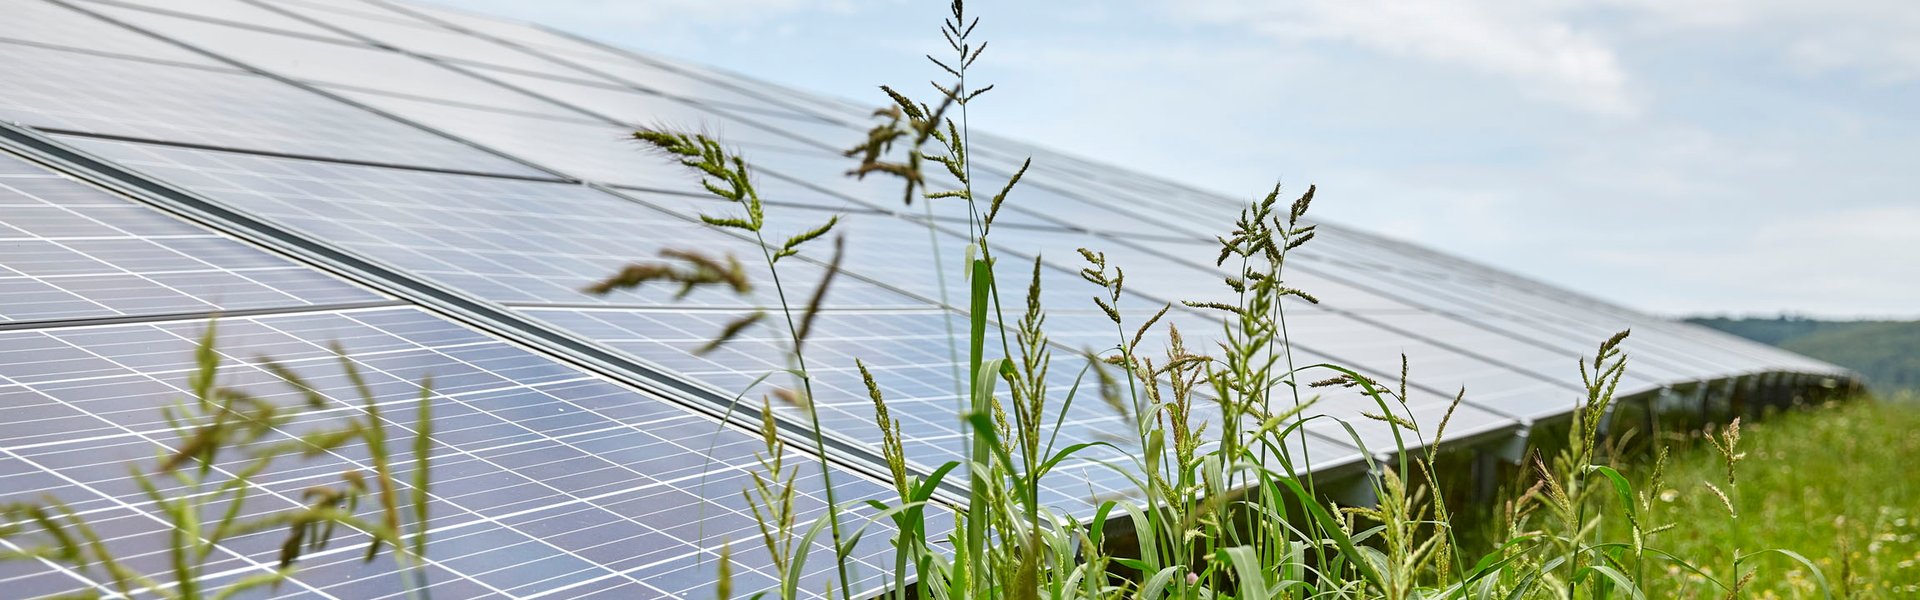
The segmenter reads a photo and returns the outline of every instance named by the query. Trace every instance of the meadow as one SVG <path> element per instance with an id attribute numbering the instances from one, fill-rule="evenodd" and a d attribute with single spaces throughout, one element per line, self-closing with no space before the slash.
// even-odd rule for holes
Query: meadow
<path id="1" fill-rule="evenodd" d="M 1915 477 L 1911 459 L 1920 455 L 1920 399 L 1908 394 L 1884 399 L 1856 398 L 1781 412 L 1744 426 L 1751 459 L 1743 470 L 1742 497 L 1735 507 L 1746 525 L 1738 534 L 1719 516 L 1725 512 L 1718 499 L 1684 483 L 1709 480 L 1722 468 L 1710 447 L 1693 436 L 1667 436 L 1674 451 L 1667 469 L 1667 484 L 1655 493 L 1666 521 L 1689 524 L 1664 534 L 1662 544 L 1677 554 L 1698 556 L 1731 543 L 1739 534 L 1754 547 L 1796 548 L 1827 577 L 1834 598 L 1910 598 L 1920 594 L 1920 501 L 1920 477 Z M 1748 588 L 1754 598 L 1806 598 L 1825 597 L 1812 569 L 1783 563 Z M 1664 575 L 1641 582 L 1650 597 L 1713 598 L 1699 576 L 1670 568 Z M 1725 569 L 1705 567 L 1706 574 L 1725 573 Z M 1616 534 L 1622 530 L 1616 522 L 1609 527 Z"/>

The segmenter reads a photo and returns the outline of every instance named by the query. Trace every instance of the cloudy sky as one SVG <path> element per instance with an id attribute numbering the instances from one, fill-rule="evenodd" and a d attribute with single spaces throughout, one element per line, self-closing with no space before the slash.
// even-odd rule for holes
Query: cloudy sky
<path id="1" fill-rule="evenodd" d="M 1920 2 L 1902 0 L 978 0 L 970 6 L 991 45 L 975 72 L 999 87 L 972 109 L 976 127 L 1247 198 L 1278 180 L 1320 185 L 1320 217 L 1408 239 L 1662 314 L 1791 312 L 1821 316 L 1920 316 Z M 468 8 L 544 23 L 636 49 L 704 63 L 804 89 L 879 104 L 875 84 L 925 82 L 935 73 L 920 55 L 943 48 L 936 29 L 946 3 L 933 0 L 545 0 L 469 0 Z"/>

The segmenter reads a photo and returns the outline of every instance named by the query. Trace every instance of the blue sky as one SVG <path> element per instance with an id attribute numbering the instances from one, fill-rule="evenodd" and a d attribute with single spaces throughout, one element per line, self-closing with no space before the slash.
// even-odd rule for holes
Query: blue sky
<path id="1" fill-rule="evenodd" d="M 1920 33 L 1920 3 L 1909 0 L 1307 0 L 1078 0 L 1026 1 L 978 0 L 969 6 L 991 46 L 975 71 L 998 88 L 972 108 L 974 126 L 1237 196 L 1250 197 L 1278 180 L 1320 185 L 1319 216 L 1424 244 L 1661 314 L 1791 312 L 1821 316 L 1920 316 Z M 921 55 L 943 49 L 936 30 L 946 2 L 882 0 L 549 0 L 460 2 L 473 10 L 539 22 L 640 50 L 708 64 L 802 89 L 880 104 L 876 84 L 913 85 L 935 75 Z"/>

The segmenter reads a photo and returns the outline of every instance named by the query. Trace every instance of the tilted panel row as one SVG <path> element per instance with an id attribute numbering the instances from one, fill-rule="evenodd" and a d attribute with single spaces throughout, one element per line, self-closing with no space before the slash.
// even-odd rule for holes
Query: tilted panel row
<path id="1" fill-rule="evenodd" d="M 73 298 L 42 305 L 73 310 L 30 321 L 10 316 L 0 329 L 0 400 L 8 416 L 0 437 L 0 502 L 60 498 L 97 528 L 128 566 L 164 572 L 167 522 L 145 502 L 126 468 L 177 443 L 160 411 L 189 392 L 196 345 L 206 327 L 217 327 L 221 383 L 281 404 L 296 401 L 299 393 L 263 367 L 269 358 L 303 375 L 327 403 L 273 434 L 280 440 L 327 421 L 365 414 L 357 387 L 340 368 L 344 356 L 361 374 L 397 436 L 411 432 L 419 384 L 430 380 L 435 424 L 428 579 L 433 593 L 461 597 L 516 597 L 555 591 L 620 597 L 694 594 L 712 585 L 722 545 L 732 544 L 735 584 L 750 589 L 774 586 L 771 558 L 753 551 L 760 528 L 740 494 L 765 447 L 758 436 L 415 307 L 395 306 L 387 297 L 225 235 L 21 160 L 4 156 L 0 163 L 0 259 L 8 274 L 61 283 Z M 284 592 L 337 597 L 385 597 L 405 594 L 390 562 L 361 563 L 366 538 L 350 536 L 341 546 L 310 557 Z M 302 490 L 368 465 L 363 448 L 349 446 L 258 480 L 252 514 L 300 506 Z M 0 582 L 27 596 L 104 589 L 102 574 L 10 560 L 0 572 Z M 278 538 L 262 533 L 243 537 L 208 561 L 210 586 L 268 572 Z M 173 296 L 132 295 L 124 306 L 109 303 L 121 297 L 68 282 L 67 277 L 119 282 L 171 282 L 208 273 L 232 275 L 224 285 L 166 287 Z M 834 482 L 852 527 L 870 518 L 861 500 L 886 496 L 885 488 L 862 475 L 834 468 Z M 851 555 L 862 589 L 878 588 L 885 535 L 875 535 Z M 812 519 L 824 511 L 824 486 L 815 468 L 797 480 L 800 519 Z M 822 589 L 833 568 L 832 550 L 823 542 L 814 546 L 805 590 Z M 100 249 L 86 242 L 146 242 L 139 253 Z M 40 247 L 74 247 L 89 251 L 47 260 Z M 215 318 L 220 311 L 252 313 Z M 403 451 L 395 464 L 412 464 Z"/>

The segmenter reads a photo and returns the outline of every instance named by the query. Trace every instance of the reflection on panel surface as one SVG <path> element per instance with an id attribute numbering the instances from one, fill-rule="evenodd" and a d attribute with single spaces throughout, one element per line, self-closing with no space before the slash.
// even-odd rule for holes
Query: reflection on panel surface
<path id="1" fill-rule="evenodd" d="M 0 68 L 10 75 L 0 82 L 0 117 L 42 128 L 351 160 L 523 175 L 539 174 L 523 166 L 271 79 L 229 71 L 166 65 L 23 46 L 6 46 L 0 57 Z"/>
<path id="2" fill-rule="evenodd" d="M 587 42 L 537 26 L 478 16 L 454 9 L 422 4 L 388 5 L 399 11 L 417 14 L 510 45 L 519 46 L 573 67 L 572 71 L 542 71 L 546 74 L 579 78 L 581 72 L 596 75 L 602 82 L 648 90 L 656 93 L 695 100 L 707 104 L 790 118 L 819 119 L 815 112 L 783 102 L 780 96 L 712 82 L 656 60 Z M 851 115 L 842 115 L 844 108 L 830 114 L 859 120 L 870 109 L 853 111 Z"/>
<path id="3" fill-rule="evenodd" d="M 218 23 L 146 10 L 100 5 L 93 10 L 159 34 L 190 41 L 195 46 L 249 66 L 305 82 L 372 90 L 566 117 L 578 117 L 577 113 L 425 60 L 349 40 L 317 39 L 268 32 L 245 26 Z"/>
<path id="4" fill-rule="evenodd" d="M 272 0 L 270 4 L 294 14 L 402 49 L 423 54 L 537 72 L 555 69 L 558 65 L 535 55 L 450 30 L 363 2 L 309 2 Z"/>
<path id="5" fill-rule="evenodd" d="M 139 33 L 75 10 L 42 0 L 0 0 L 0 14 L 6 14 L 6 19 L 0 21 L 0 39 L 36 45 L 49 45 L 91 52 L 141 57 L 149 59 L 209 67 L 221 66 L 219 62 L 161 39 Z M 10 45 L 0 45 L 0 55 L 19 50 Z"/>
<path id="6" fill-rule="evenodd" d="M 213 21 L 284 33 L 337 40 L 351 39 L 344 34 L 298 19 L 246 0 L 86 0 L 88 10 L 97 10 L 109 6 L 127 6 L 143 8 L 166 14 L 196 17 Z"/>

